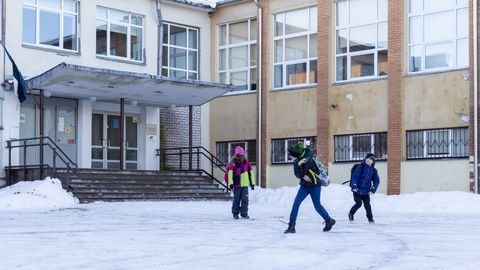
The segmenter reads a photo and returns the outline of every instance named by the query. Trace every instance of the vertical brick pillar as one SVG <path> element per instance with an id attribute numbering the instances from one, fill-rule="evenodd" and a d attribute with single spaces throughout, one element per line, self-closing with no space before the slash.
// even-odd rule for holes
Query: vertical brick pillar
<path id="1" fill-rule="evenodd" d="M 331 30 L 334 26 L 332 21 L 335 3 L 333 1 L 317 0 L 317 27 L 318 31 L 317 36 L 317 65 L 318 73 L 317 96 L 317 157 L 320 162 L 328 165 L 329 155 L 329 109 L 329 93 L 331 82 L 330 74 L 332 73 L 331 56 L 333 52 L 333 35 Z"/>
<path id="2" fill-rule="evenodd" d="M 403 148 L 402 139 L 404 134 L 402 117 L 403 109 L 403 104 L 404 78 L 403 74 L 405 69 L 406 54 L 404 53 L 405 35 L 405 1 L 389 0 L 388 3 L 388 86 L 388 144 L 387 148 L 388 158 L 387 170 L 388 178 L 387 195 L 400 194 L 401 186 L 401 165 Z"/>
<path id="3" fill-rule="evenodd" d="M 470 184 L 469 182 L 470 191 L 474 191 L 474 58 L 473 43 L 474 39 L 473 18 L 473 1 L 470 1 L 469 4 L 469 60 L 469 74 L 470 80 L 469 85 L 470 89 L 469 94 L 470 99 L 469 114 L 470 114 L 469 121 L 469 161 L 470 165 L 469 168 L 470 174 L 469 172 Z M 477 85 L 480 85 L 480 81 L 477 80 Z M 480 121 L 477 121 L 477 126 L 480 125 Z M 477 105 L 478 111 L 480 115 L 480 109 Z M 476 30 L 480 37 L 479 29 Z M 477 10 L 477 16 L 480 16 L 480 14 Z M 479 59 L 477 56 L 477 62 Z"/>
<path id="4" fill-rule="evenodd" d="M 257 164 L 261 168 L 257 168 L 261 173 L 261 179 L 259 179 L 261 186 L 265 188 L 267 185 L 266 181 L 267 151 L 267 145 L 269 142 L 267 136 L 267 107 L 268 81 L 268 67 L 273 68 L 270 65 L 268 54 L 269 35 L 270 21 L 271 20 L 270 15 L 269 0 L 260 0 L 259 2 L 262 7 L 262 29 L 258 29 L 258 33 L 262 33 L 262 67 L 258 67 L 262 69 L 262 78 L 260 78 L 262 83 L 262 87 L 261 92 L 262 92 L 261 103 L 261 146 L 260 153 L 262 158 L 261 160 L 261 164 Z"/>

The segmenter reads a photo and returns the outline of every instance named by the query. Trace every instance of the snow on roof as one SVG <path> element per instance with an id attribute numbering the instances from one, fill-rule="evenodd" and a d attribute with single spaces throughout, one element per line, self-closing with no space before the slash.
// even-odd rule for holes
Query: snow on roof
<path id="1" fill-rule="evenodd" d="M 216 2 L 220 2 L 219 1 L 213 0 L 169 0 L 169 1 L 178 3 L 183 4 L 190 5 L 196 7 L 207 9 L 214 9 L 216 6 Z"/>
<path id="2" fill-rule="evenodd" d="M 201 8 L 210 9 L 215 9 L 218 5 L 231 3 L 236 2 L 241 0 L 168 0 L 174 2 L 193 6 Z"/>

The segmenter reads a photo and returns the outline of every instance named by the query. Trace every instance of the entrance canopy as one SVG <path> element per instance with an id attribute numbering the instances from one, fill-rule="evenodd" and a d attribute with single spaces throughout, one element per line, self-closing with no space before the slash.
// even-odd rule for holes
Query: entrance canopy
<path id="1" fill-rule="evenodd" d="M 179 106 L 186 106 L 190 105 L 197 106 L 204 104 L 232 90 L 235 86 L 215 83 L 173 78 L 132 72 L 120 71 L 62 63 L 40 75 L 26 80 L 27 88 L 31 90 L 36 89 L 42 89 L 54 96 L 60 97 L 73 98 L 95 99 L 99 101 L 114 101 L 116 104 L 121 97 L 131 102 L 135 102 L 140 105 L 155 106 L 153 107 L 174 105 Z"/>

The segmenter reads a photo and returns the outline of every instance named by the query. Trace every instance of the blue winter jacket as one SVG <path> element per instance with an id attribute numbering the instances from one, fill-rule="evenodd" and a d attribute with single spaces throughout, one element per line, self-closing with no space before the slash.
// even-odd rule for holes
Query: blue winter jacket
<path id="1" fill-rule="evenodd" d="M 379 185 L 380 181 L 377 171 L 375 167 L 375 162 L 370 166 L 366 164 L 366 160 L 364 159 L 361 165 L 357 166 L 357 167 L 352 177 L 351 182 L 352 191 L 358 188 L 357 194 L 362 195 L 366 195 L 370 192 L 375 193 Z"/>

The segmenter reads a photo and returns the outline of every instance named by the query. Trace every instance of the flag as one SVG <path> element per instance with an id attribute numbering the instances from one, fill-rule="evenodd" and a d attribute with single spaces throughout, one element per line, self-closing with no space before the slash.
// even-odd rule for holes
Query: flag
<path id="1" fill-rule="evenodd" d="M 12 64 L 13 74 L 14 77 L 17 81 L 17 96 L 19 100 L 20 103 L 22 103 L 26 100 L 27 94 L 27 90 L 24 79 L 16 64 L 6 48 L 3 43 L 1 43 L 6 53 Z"/>

